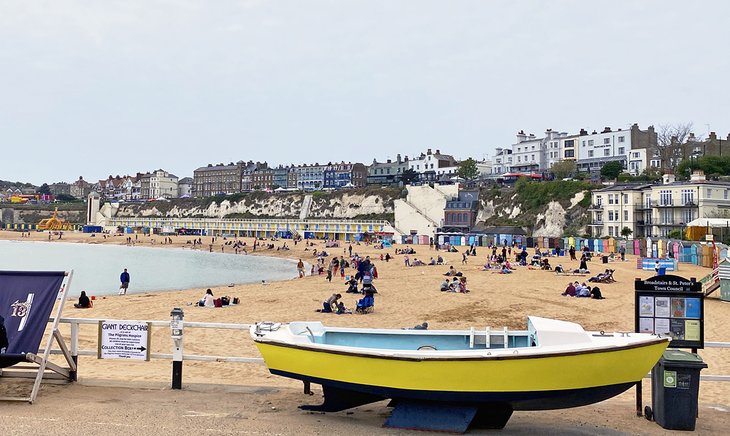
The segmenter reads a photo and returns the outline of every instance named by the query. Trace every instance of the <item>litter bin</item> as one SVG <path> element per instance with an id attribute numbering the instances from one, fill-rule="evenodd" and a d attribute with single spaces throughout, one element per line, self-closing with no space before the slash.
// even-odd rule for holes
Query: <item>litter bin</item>
<path id="1" fill-rule="evenodd" d="M 660 276 L 666 275 L 666 267 L 660 267 L 659 269 L 658 267 L 658 273 L 656 273 Z"/>
<path id="2" fill-rule="evenodd" d="M 609 260 L 609 256 L 602 256 L 602 263 L 604 264 L 608 264 Z"/>
<path id="3" fill-rule="evenodd" d="M 698 399 L 700 376 L 700 370 L 708 367 L 697 354 L 676 350 L 666 350 L 652 371 L 652 411 L 654 419 L 659 425 L 666 429 L 677 430 L 694 430 L 698 408 Z"/>

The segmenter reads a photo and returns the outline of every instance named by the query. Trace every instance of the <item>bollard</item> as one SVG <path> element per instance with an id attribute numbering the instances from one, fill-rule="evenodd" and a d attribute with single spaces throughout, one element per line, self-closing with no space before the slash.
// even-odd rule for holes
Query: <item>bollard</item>
<path id="1" fill-rule="evenodd" d="M 172 389 L 182 389 L 182 376 L 183 354 L 183 323 L 184 313 L 182 309 L 178 308 L 174 308 L 170 314 L 172 318 L 170 325 L 173 342 L 172 383 Z"/>

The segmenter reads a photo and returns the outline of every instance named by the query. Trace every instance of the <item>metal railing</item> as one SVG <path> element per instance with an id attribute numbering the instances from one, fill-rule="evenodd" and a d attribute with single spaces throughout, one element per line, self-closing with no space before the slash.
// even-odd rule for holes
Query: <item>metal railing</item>
<path id="1" fill-rule="evenodd" d="M 99 325 L 99 321 L 115 321 L 107 319 L 75 318 L 61 318 L 59 324 L 69 324 L 71 328 L 70 348 L 72 356 L 97 356 L 98 350 L 78 350 L 78 330 L 80 325 Z M 263 364 L 264 360 L 259 357 L 188 354 L 182 353 L 183 360 L 194 361 L 214 362 L 247 363 Z M 251 324 L 218 323 L 199 322 L 184 322 L 184 328 L 202 328 L 249 331 Z M 730 382 L 730 375 L 700 375 L 701 381 Z M 157 320 L 149 321 L 137 320 L 132 322 L 150 323 L 151 326 L 170 329 L 172 321 L 163 321 Z M 730 342 L 705 341 L 705 348 L 711 348 L 730 349 Z M 150 359 L 173 359 L 173 353 L 150 353 Z M 50 354 L 61 354 L 61 349 L 52 349 Z M 175 346 L 171 338 L 171 349 Z M 650 374 L 646 374 L 645 378 L 651 378 Z M 53 317 L 48 321 L 53 323 Z"/>

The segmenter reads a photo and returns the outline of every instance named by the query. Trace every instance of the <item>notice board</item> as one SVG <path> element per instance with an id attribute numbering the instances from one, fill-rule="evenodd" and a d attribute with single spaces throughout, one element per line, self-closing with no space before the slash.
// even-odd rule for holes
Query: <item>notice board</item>
<path id="1" fill-rule="evenodd" d="M 671 338 L 670 347 L 699 349 L 704 348 L 704 294 L 702 290 L 702 285 L 693 278 L 688 279 L 673 275 L 662 275 L 643 280 L 636 279 L 635 284 L 635 332 L 657 334 Z"/>

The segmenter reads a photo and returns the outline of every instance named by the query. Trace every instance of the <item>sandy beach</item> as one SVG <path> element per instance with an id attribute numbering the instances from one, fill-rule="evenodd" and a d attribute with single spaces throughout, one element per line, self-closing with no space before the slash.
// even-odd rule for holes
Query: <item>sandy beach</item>
<path id="1" fill-rule="evenodd" d="M 525 328 L 528 314 L 579 322 L 587 330 L 634 331 L 634 279 L 653 276 L 653 272 L 636 270 L 636 257 L 610 263 L 616 283 L 600 284 L 605 300 L 571 298 L 560 295 L 570 279 L 584 281 L 589 277 L 567 277 L 544 271 L 519 268 L 510 276 L 481 270 L 488 250 L 477 247 L 477 256 L 462 264 L 461 253 L 437 252 L 426 246 L 413 246 L 417 252 L 409 257 L 426 261 L 439 254 L 468 278 L 469 294 L 439 292 L 439 285 L 448 266 L 405 267 L 401 254 L 387 263 L 379 258 L 387 252 L 394 256 L 395 248 L 384 250 L 364 245 L 353 245 L 353 253 L 371 257 L 378 269 L 376 311 L 367 315 L 334 315 L 314 312 L 331 293 L 342 292 L 347 308 L 354 307 L 357 295 L 345 294 L 344 280 L 337 276 L 330 282 L 320 275 L 277 282 L 212 288 L 214 296 L 238 296 L 242 304 L 220 309 L 200 308 L 188 305 L 201 298 L 206 289 L 136 294 L 133 279 L 129 295 L 96 298 L 94 309 L 81 310 L 72 308 L 80 290 L 71 287 L 70 299 L 65 301 L 64 317 L 109 319 L 168 320 L 171 308 L 180 307 L 185 311 L 185 321 L 248 323 L 265 320 L 283 322 L 299 320 L 320 320 L 329 325 L 365 327 L 409 327 L 427 320 L 432 329 L 480 327 Z M 76 406 L 105 419 L 85 422 L 82 433 L 125 434 L 130 430 L 120 425 L 136 414 L 158 416 L 162 426 L 157 430 L 142 418 L 139 434 L 170 434 L 196 428 L 201 433 L 236 434 L 287 434 L 291 433 L 324 434 L 346 431 L 353 434 L 395 433 L 380 428 L 388 409 L 382 403 L 324 416 L 298 411 L 295 405 L 319 401 L 318 391 L 313 398 L 303 396 L 299 382 L 270 375 L 264 365 L 214 362 L 184 362 L 182 393 L 169 390 L 171 366 L 170 361 L 132 362 L 80 357 L 78 384 L 71 386 L 45 385 L 34 405 L 2 403 L 0 430 L 4 434 L 27 434 L 27 428 L 13 426 L 11 417 L 23 417 L 42 424 L 43 411 Z M 516 412 L 506 428 L 506 434 L 546 433 L 573 434 L 660 434 L 661 427 L 634 416 L 633 389 L 614 399 L 596 405 L 565 411 L 532 413 Z M 260 357 L 247 333 L 229 330 L 189 329 L 185 330 L 185 352 L 193 354 Z M 730 385 L 722 382 L 701 383 L 698 431 L 707 434 L 727 429 Z M 714 295 L 705 301 L 705 341 L 730 341 L 730 306 Z M 707 349 L 699 352 L 709 367 L 703 374 L 730 375 L 730 356 L 727 350 Z M 315 262 L 311 247 L 286 241 L 290 251 L 258 250 L 255 254 Z M 102 237 L 66 232 L 62 238 L 67 242 L 102 244 L 125 244 L 125 236 Z M 152 352 L 170 353 L 171 342 L 167 328 L 152 331 Z M 140 237 L 140 245 L 183 250 L 189 237 L 173 237 L 173 245 L 160 245 L 161 237 Z M 96 349 L 97 334 L 95 326 L 81 326 L 80 348 Z M 702 278 L 710 270 L 681 263 L 677 276 Z M 348 245 L 326 249 L 323 241 L 315 241 L 315 249 L 342 256 Z M 221 414 L 220 425 L 210 423 L 197 427 L 202 416 Z M 68 434 L 72 427 L 54 433 L 51 421 L 38 434 Z M 20 233 L 0 231 L 0 239 L 20 240 Z M 571 269 L 579 266 L 565 258 L 550 260 Z M 49 242 L 45 233 L 30 233 L 30 239 Z M 595 260 L 588 267 L 595 273 L 607 267 Z M 650 382 L 644 381 L 645 403 L 649 403 Z M 134 404 L 126 415 L 118 409 L 129 402 Z M 103 427 L 94 422 L 119 422 Z M 211 237 L 205 237 L 203 245 L 206 249 Z M 250 247 L 253 239 L 244 239 Z"/>

